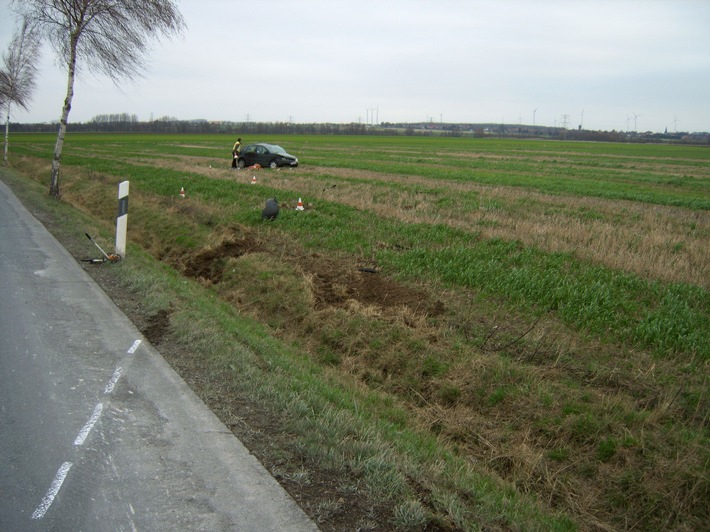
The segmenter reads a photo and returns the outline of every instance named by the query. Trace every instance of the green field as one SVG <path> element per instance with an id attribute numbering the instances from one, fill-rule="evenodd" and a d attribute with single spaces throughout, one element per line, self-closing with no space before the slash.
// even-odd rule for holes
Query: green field
<path id="1" fill-rule="evenodd" d="M 708 370 L 710 354 L 710 148 L 690 146 L 412 137 L 285 136 L 252 139 L 280 144 L 301 161 L 298 169 L 238 171 L 229 168 L 232 139 L 225 136 L 68 134 L 62 160 L 60 205 L 40 201 L 51 212 L 73 207 L 63 214 L 111 241 L 119 181 L 130 180 L 129 252 L 108 274 L 140 297 L 148 324 L 165 323 L 154 343 L 175 347 L 166 358 L 185 375 L 197 391 L 231 428 L 244 423 L 234 405 L 250 399 L 269 411 L 275 442 L 286 432 L 283 443 L 261 457 L 292 492 L 312 493 L 317 482 L 336 482 L 336 488 L 305 496 L 302 504 L 324 529 L 583 529 L 701 529 L 709 520 Z M 11 135 L 10 163 L 28 181 L 2 174 L 24 191 L 48 191 L 53 136 Z M 278 197 L 282 210 L 275 223 L 261 222 L 260 211 L 268 197 Z M 293 209 L 301 197 L 307 209 Z"/>

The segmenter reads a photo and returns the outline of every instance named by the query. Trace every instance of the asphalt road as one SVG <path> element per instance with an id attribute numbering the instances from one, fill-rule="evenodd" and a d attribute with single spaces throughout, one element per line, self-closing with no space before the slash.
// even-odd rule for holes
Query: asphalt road
<path id="1" fill-rule="evenodd" d="M 42 530 L 111 531 L 132 530 L 194 530 L 287 531 L 318 530 L 276 481 L 186 385 L 72 257 L 18 201 L 7 186 L 0 181 L 0 528 L 3 532 Z"/>

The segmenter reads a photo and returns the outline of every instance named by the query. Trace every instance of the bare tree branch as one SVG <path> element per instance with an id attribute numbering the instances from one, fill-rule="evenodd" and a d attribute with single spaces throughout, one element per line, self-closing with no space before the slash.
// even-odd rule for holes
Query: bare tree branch
<path id="1" fill-rule="evenodd" d="M 174 2 L 170 0 L 12 0 L 15 11 L 37 25 L 42 36 L 46 38 L 59 58 L 67 66 L 67 91 L 60 121 L 60 127 L 55 147 L 50 184 L 50 195 L 59 198 L 59 169 L 64 138 L 73 96 L 74 81 L 79 67 L 94 73 L 105 74 L 117 85 L 141 75 L 150 44 L 162 37 L 171 37 L 179 34 L 186 28 L 185 23 Z"/>
<path id="2" fill-rule="evenodd" d="M 2 56 L 3 70 L 0 79 L 0 92 L 6 111 L 4 154 L 4 164 L 8 165 L 9 126 L 11 114 L 11 107 L 13 102 L 26 110 L 36 85 L 37 62 L 39 54 L 40 42 L 34 27 L 28 19 L 23 19 L 20 29 L 15 32 L 7 50 Z"/>

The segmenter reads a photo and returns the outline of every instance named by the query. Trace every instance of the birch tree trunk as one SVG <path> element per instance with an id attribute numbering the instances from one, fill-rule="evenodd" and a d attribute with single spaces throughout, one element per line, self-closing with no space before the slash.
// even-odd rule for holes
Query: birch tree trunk
<path id="1" fill-rule="evenodd" d="M 4 156 L 3 160 L 4 162 L 4 166 L 8 166 L 8 154 L 9 134 L 10 114 L 10 110 L 11 104 L 9 101 L 7 104 L 7 114 L 5 128 L 4 151 Z"/>
<path id="2" fill-rule="evenodd" d="M 61 196 L 59 184 L 59 178 L 62 150 L 68 122 L 68 118 L 73 98 L 76 62 L 76 53 L 77 39 L 72 35 L 71 42 L 70 58 L 68 68 L 67 90 L 60 120 L 60 124 L 53 157 L 51 174 L 49 195 L 58 200 Z"/>

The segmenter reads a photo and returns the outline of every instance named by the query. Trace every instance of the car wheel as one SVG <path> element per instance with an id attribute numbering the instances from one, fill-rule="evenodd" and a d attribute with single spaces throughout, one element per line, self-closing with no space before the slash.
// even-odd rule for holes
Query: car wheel
<path id="1" fill-rule="evenodd" d="M 272 160 L 269 164 L 269 167 L 272 169 L 274 169 L 278 168 L 278 164 L 276 160 Z"/>
<path id="2" fill-rule="evenodd" d="M 237 164 L 237 165 L 239 169 L 244 169 L 246 165 L 246 163 L 244 159 L 238 159 Z"/>

